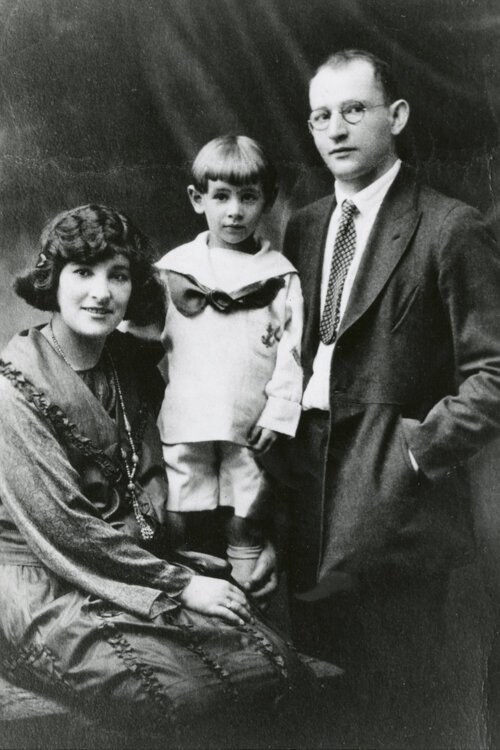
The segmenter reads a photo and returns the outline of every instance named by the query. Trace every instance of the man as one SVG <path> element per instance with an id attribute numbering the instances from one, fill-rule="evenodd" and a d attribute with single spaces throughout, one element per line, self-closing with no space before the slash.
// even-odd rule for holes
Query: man
<path id="1" fill-rule="evenodd" d="M 332 56 L 317 71 L 310 84 L 310 131 L 320 155 L 335 178 L 335 194 L 302 209 L 290 220 L 285 237 L 285 253 L 299 271 L 306 305 L 302 356 L 305 375 L 304 410 L 296 439 L 276 446 L 267 466 L 286 487 L 291 513 L 289 578 L 292 590 L 292 626 L 297 645 L 336 662 L 346 670 L 344 692 L 350 733 L 345 744 L 373 747 L 441 747 L 479 742 L 481 673 L 475 674 L 481 652 L 480 615 L 451 613 L 464 627 L 451 635 L 449 599 L 452 582 L 464 593 L 466 581 L 478 597 L 473 606 L 483 606 L 475 576 L 470 500 L 467 489 L 467 461 L 500 430 L 500 255 L 480 215 L 473 209 L 418 184 L 409 168 L 397 160 L 396 139 L 409 119 L 409 104 L 398 96 L 387 65 L 368 52 L 347 49 Z"/>

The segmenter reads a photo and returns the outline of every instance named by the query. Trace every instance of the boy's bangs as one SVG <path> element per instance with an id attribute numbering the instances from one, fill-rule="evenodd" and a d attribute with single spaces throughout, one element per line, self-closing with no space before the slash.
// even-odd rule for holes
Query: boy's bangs
<path id="1" fill-rule="evenodd" d="M 245 164 L 238 165 L 228 164 L 226 168 L 220 167 L 212 172 L 207 173 L 207 179 L 214 181 L 220 180 L 237 186 L 241 186 L 261 182 L 261 172 L 255 166 L 251 167 Z"/>
<path id="2" fill-rule="evenodd" d="M 245 136 L 229 136 L 214 139 L 203 147 L 193 162 L 192 175 L 195 186 L 203 193 L 207 192 L 209 181 L 221 181 L 238 186 L 253 184 L 260 184 L 269 196 L 273 193 L 276 181 L 276 175 L 274 167 L 258 143 Z"/>

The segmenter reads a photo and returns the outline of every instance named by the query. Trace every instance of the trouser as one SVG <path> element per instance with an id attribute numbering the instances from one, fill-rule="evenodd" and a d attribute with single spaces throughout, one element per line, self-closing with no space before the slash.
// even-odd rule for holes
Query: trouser
<path id="1" fill-rule="evenodd" d="M 268 481 L 264 472 L 255 459 L 255 452 L 246 446 L 240 445 L 225 441 L 207 441 L 181 444 L 163 444 L 163 452 L 169 485 L 168 510 L 179 512 L 197 512 L 215 509 L 222 506 L 234 508 L 235 515 L 242 517 L 257 517 L 261 515 L 268 499 Z"/>
<path id="2" fill-rule="evenodd" d="M 338 742 L 346 747 L 423 748 L 485 747 L 486 733 L 484 690 L 489 637 L 488 608 L 478 567 L 474 564 L 453 570 L 434 572 L 412 570 L 398 571 L 392 568 L 358 572 L 350 589 L 338 591 L 324 600 L 308 602 L 297 599 L 296 594 L 314 586 L 317 570 L 320 520 L 324 471 L 327 485 L 330 467 L 327 454 L 328 418 L 323 412 L 306 413 L 297 433 L 301 452 L 290 460 L 288 478 L 295 489 L 284 489 L 290 512 L 290 534 L 288 554 L 291 624 L 295 645 L 302 650 L 332 661 L 346 670 L 338 697 L 344 722 Z M 272 473 L 272 462 L 266 462 Z"/>
<path id="3" fill-rule="evenodd" d="M 421 748 L 486 748 L 486 691 L 490 628 L 489 613 L 477 567 L 470 565 L 452 572 L 450 576 L 385 578 L 375 576 L 359 580 L 355 590 L 339 592 L 325 601 L 305 604 L 291 595 L 291 616 L 295 645 L 303 650 L 334 662 L 345 670 L 339 701 L 339 715 L 345 720 L 339 736 L 346 747 Z"/>
<path id="4" fill-rule="evenodd" d="M 162 444 L 169 486 L 169 492 L 167 508 L 169 512 L 169 523 L 175 546 L 187 544 L 189 516 L 226 507 L 234 509 L 234 514 L 228 519 L 226 525 L 227 555 L 232 567 L 233 577 L 242 584 L 248 584 L 262 550 L 262 532 L 259 522 L 268 506 L 269 484 L 266 474 L 256 461 L 254 451 L 247 447 L 226 441 L 207 441 L 182 444 Z"/>

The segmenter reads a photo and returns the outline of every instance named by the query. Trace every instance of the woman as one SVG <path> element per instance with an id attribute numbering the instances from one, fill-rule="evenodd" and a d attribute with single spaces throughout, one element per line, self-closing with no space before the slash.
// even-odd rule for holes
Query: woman
<path id="1" fill-rule="evenodd" d="M 0 452 L 0 633 L 11 679 L 78 701 L 78 706 L 154 735 L 173 735 L 179 743 L 187 740 L 189 727 L 222 727 L 229 742 L 227 717 L 256 716 L 300 686 L 303 694 L 313 686 L 312 674 L 276 633 L 259 619 L 244 593 L 226 577 L 219 565 L 206 575 L 170 553 L 164 526 L 167 489 L 155 416 L 163 393 L 153 348 L 115 330 L 123 319 L 144 325 L 162 313 L 162 289 L 153 272 L 151 246 L 124 215 L 102 206 L 89 205 L 61 213 L 43 230 L 37 268 L 15 282 L 17 294 L 39 309 L 53 311 L 51 322 L 15 336 L 3 352 L 0 368 Z"/>

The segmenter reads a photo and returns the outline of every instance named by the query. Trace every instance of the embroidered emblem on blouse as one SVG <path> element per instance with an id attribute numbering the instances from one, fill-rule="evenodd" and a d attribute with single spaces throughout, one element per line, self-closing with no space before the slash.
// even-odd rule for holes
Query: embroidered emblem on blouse
<path id="1" fill-rule="evenodd" d="M 280 340 L 280 326 L 274 327 L 270 322 L 266 329 L 266 333 L 261 338 L 262 343 L 268 348 L 272 347 L 276 343 Z"/>

